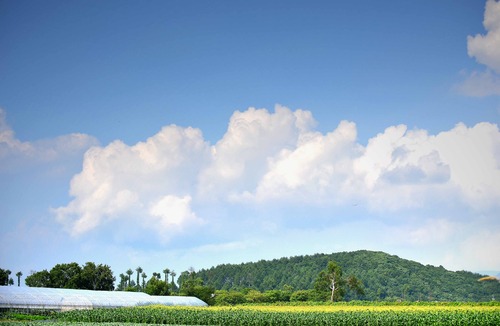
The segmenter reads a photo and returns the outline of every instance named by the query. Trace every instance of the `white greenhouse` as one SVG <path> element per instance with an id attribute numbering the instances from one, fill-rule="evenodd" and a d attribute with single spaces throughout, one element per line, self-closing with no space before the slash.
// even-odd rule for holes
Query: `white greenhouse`
<path id="1" fill-rule="evenodd" d="M 69 289 L 23 287 L 7 286 L 0 286 L 0 309 L 36 309 L 59 310 L 106 308 L 110 308 L 132 306 L 151 305 L 156 304 L 170 306 L 208 306 L 205 302 L 195 297 L 179 296 L 152 296 L 142 292 L 106 291 L 100 291 Z"/>

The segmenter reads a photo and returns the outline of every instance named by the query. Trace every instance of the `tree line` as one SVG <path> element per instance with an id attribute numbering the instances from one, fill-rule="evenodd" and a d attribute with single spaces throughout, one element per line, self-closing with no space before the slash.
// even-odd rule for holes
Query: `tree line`
<path id="1" fill-rule="evenodd" d="M 196 274 L 193 269 L 183 272 L 183 275 L 188 275 L 188 278 L 180 278 L 178 287 L 175 281 L 176 272 L 166 267 L 163 271 L 164 279 L 161 273 L 157 272 L 153 272 L 151 277 L 147 280 L 148 276 L 141 266 L 134 269 L 136 270 L 129 269 L 124 273 L 119 274 L 120 279 L 115 289 L 115 283 L 116 279 L 111 269 L 108 265 L 101 264 L 97 265 L 92 262 L 88 262 L 81 266 L 75 262 L 67 263 L 58 264 L 49 270 L 33 271 L 25 280 L 25 284 L 30 287 L 64 288 L 73 289 L 86 289 L 91 290 L 144 292 L 151 295 L 173 295 L 196 296 L 203 300 L 208 300 L 215 290 L 211 287 L 203 286 L 201 279 L 195 277 Z M 7 285 L 10 281 L 4 281 L 1 277 L 3 284 Z M 23 275 L 19 271 L 18 275 Z"/>
<path id="2" fill-rule="evenodd" d="M 116 280 L 109 266 L 101 264 L 97 265 L 91 261 L 81 266 L 74 262 L 65 264 L 57 264 L 51 269 L 34 272 L 25 279 L 26 286 L 39 287 L 118 291 L 140 291 L 153 295 L 171 295 L 194 296 L 210 304 L 228 305 L 248 302 L 255 303 L 287 301 L 323 301 L 327 300 L 334 301 L 341 300 L 347 291 L 353 291 L 359 294 L 363 293 L 362 284 L 355 276 L 344 278 L 341 267 L 334 262 L 329 262 L 327 268 L 320 272 L 314 284 L 314 288 L 309 291 L 293 291 L 292 286 L 286 286 L 281 290 L 272 290 L 263 292 L 248 288 L 241 291 L 231 291 L 217 290 L 212 286 L 206 285 L 193 268 L 181 273 L 178 279 L 179 287 L 175 283 L 176 272 L 167 268 L 163 269 L 164 279 L 162 279 L 162 274 L 154 272 L 147 282 L 147 275 L 141 267 L 137 267 L 134 272 L 131 268 L 119 275 L 120 281 L 116 289 L 113 284 Z"/>
<path id="3" fill-rule="evenodd" d="M 230 305 L 248 303 L 269 303 L 299 301 L 339 301 L 343 300 L 346 294 L 356 295 L 360 295 L 364 294 L 363 283 L 353 275 L 344 276 L 341 266 L 333 261 L 329 261 L 325 269 L 321 270 L 315 279 L 313 288 L 306 290 L 295 290 L 291 285 L 284 285 L 282 289 L 269 290 L 262 292 L 258 290 L 250 288 L 245 288 L 238 290 L 216 290 L 214 286 L 205 285 L 201 277 L 192 269 L 181 274 L 179 278 L 179 281 L 182 292 L 186 295 L 196 296 L 211 305 Z"/>
<path id="4" fill-rule="evenodd" d="M 145 292 L 151 295 L 170 295 L 178 290 L 174 278 L 176 274 L 168 268 L 164 269 L 165 279 L 161 280 L 161 274 L 154 272 L 149 280 L 146 280 L 148 276 L 140 266 L 135 269 L 136 277 L 134 280 L 134 272 L 131 268 L 119 275 L 120 280 L 115 289 L 115 284 L 116 278 L 108 265 L 100 264 L 97 265 L 92 262 L 88 262 L 81 266 L 75 262 L 69 263 L 58 264 L 48 271 L 47 269 L 37 272 L 32 272 L 25 280 L 26 285 L 32 287 L 66 288 L 71 289 L 82 289 L 111 291 L 115 290 L 120 291 L 124 291 Z M 168 278 L 169 274 L 172 278 L 170 283 Z"/>
<path id="5" fill-rule="evenodd" d="M 13 277 L 9 276 L 13 273 L 8 269 L 4 270 L 5 269 L 0 268 L 0 285 L 5 286 L 14 285 L 14 281 Z M 17 285 L 20 286 L 20 280 L 22 275 L 24 275 L 20 271 L 15 274 L 17 278 Z"/>
<path id="6" fill-rule="evenodd" d="M 176 293 L 178 290 L 175 280 L 176 272 L 167 268 L 163 269 L 164 279 L 162 279 L 162 274 L 158 272 L 153 272 L 149 280 L 146 281 L 148 276 L 141 266 L 135 268 L 136 276 L 134 281 L 134 271 L 130 268 L 124 273 L 119 274 L 120 280 L 117 287 L 117 291 L 123 291 L 144 292 L 151 295 L 170 295 Z M 169 276 L 171 277 L 171 281 L 169 281 Z"/>
<path id="7" fill-rule="evenodd" d="M 25 280 L 25 285 L 32 287 L 66 288 L 71 289 L 105 290 L 110 291 L 114 290 L 114 286 L 115 278 L 111 269 L 108 265 L 101 264 L 97 265 L 91 261 L 81 266 L 75 262 L 55 265 L 50 271 L 44 270 L 37 272 L 32 272 Z"/>

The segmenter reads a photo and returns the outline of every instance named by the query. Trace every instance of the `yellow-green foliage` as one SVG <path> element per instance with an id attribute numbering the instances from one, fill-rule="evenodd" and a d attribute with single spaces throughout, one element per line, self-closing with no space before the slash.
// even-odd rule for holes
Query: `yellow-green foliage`
<path id="1" fill-rule="evenodd" d="M 60 314 L 58 319 L 62 321 L 95 322 L 117 322 L 184 325 L 330 325 L 336 324 L 343 325 L 389 325 L 500 325 L 500 306 L 496 304 L 485 305 L 473 304 L 408 305 L 404 304 L 364 305 L 334 304 L 332 305 L 245 305 L 236 306 L 196 308 L 192 307 L 167 307 L 159 306 L 135 308 L 103 309 L 65 312 Z"/>

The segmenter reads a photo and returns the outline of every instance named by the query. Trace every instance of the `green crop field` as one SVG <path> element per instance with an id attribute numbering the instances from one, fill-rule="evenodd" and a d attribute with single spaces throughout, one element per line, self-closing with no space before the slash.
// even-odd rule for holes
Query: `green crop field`
<path id="1" fill-rule="evenodd" d="M 4 320 L 0 325 L 10 324 L 17 325 L 44 325 L 48 326 L 73 324 L 78 325 L 117 325 L 125 323 L 129 325 L 137 324 L 200 325 L 372 325 L 500 325 L 500 305 L 496 303 L 486 304 L 385 304 L 381 305 L 367 304 L 295 305 L 250 305 L 219 307 L 196 308 L 159 306 L 110 309 L 78 310 L 56 313 L 49 316 L 49 320 L 15 321 Z"/>

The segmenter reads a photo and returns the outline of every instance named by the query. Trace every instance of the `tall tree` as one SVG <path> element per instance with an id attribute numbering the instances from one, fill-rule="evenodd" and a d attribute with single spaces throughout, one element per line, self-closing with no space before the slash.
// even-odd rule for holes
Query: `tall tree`
<path id="1" fill-rule="evenodd" d="M 110 291 L 114 290 L 114 284 L 115 278 L 109 266 L 100 264 L 96 265 L 92 262 L 87 262 L 82 269 L 81 274 L 81 283 L 79 288 L 83 289 L 98 290 L 103 290 Z"/>
<path id="2" fill-rule="evenodd" d="M 8 279 L 8 284 L 11 285 L 13 284 L 13 282 L 11 283 L 12 278 L 10 278 L 10 276 L 12 272 L 8 269 L 7 268 L 6 272 Z"/>
<path id="3" fill-rule="evenodd" d="M 9 281 L 9 273 L 7 272 L 11 272 L 9 270 L 5 270 L 0 268 L 0 285 L 8 285 Z"/>
<path id="4" fill-rule="evenodd" d="M 81 274 L 82 268 L 75 262 L 64 264 L 58 264 L 53 267 L 50 271 L 50 283 L 52 287 L 57 288 L 65 288 L 76 289 L 81 288 Z"/>
<path id="5" fill-rule="evenodd" d="M 353 290 L 359 293 L 362 293 L 361 282 L 357 280 L 354 276 L 349 276 L 348 280 L 343 278 L 342 269 L 338 264 L 333 261 L 329 261 L 326 268 L 320 272 L 315 282 L 314 287 L 319 297 L 320 298 L 324 297 L 325 292 L 327 292 L 331 302 L 340 300 L 344 297 L 346 289 L 345 288 L 346 285 Z"/>
<path id="6" fill-rule="evenodd" d="M 105 290 L 110 291 L 114 290 L 114 283 L 116 279 L 112 271 L 110 266 L 106 265 L 98 264 L 97 269 L 98 277 L 99 281 L 97 290 Z"/>
<path id="7" fill-rule="evenodd" d="M 143 279 L 142 284 L 142 288 L 144 292 L 145 290 L 146 284 L 145 280 L 147 277 L 147 275 L 144 271 L 141 275 L 142 279 Z"/>
<path id="8" fill-rule="evenodd" d="M 179 278 L 180 286 L 180 291 L 181 295 L 193 296 L 197 297 L 202 300 L 209 304 L 211 304 L 214 300 L 215 288 L 211 286 L 203 286 L 203 280 L 198 276 L 192 267 L 187 271 L 182 272 Z"/>
<path id="9" fill-rule="evenodd" d="M 168 275 L 170 274 L 170 270 L 167 268 L 163 270 L 163 272 L 165 275 L 165 283 L 169 284 L 168 283 Z"/>
<path id="10" fill-rule="evenodd" d="M 131 277 L 131 276 L 133 273 L 132 269 L 128 269 L 126 272 L 126 273 L 128 276 L 128 287 L 130 287 Z"/>
<path id="11" fill-rule="evenodd" d="M 20 271 L 16 273 L 16 275 L 18 279 L 18 288 L 20 285 L 20 279 L 22 275 L 23 275 L 21 271 Z"/>
<path id="12" fill-rule="evenodd" d="M 171 291 L 172 293 L 178 290 L 177 286 L 176 285 L 174 280 L 176 275 L 177 275 L 173 269 L 170 274 L 172 278 L 171 285 L 170 284 Z"/>
<path id="13" fill-rule="evenodd" d="M 137 282 L 136 284 L 138 289 L 140 287 L 140 283 L 139 281 L 140 275 L 143 271 L 143 270 L 140 266 L 136 268 L 137 276 Z"/>
<path id="14" fill-rule="evenodd" d="M 120 273 L 119 275 L 120 279 L 120 283 L 118 287 L 118 290 L 123 291 L 125 289 L 125 285 L 127 281 L 127 276 L 124 275 L 126 274 Z"/>
<path id="15" fill-rule="evenodd" d="M 193 295 L 193 289 L 197 286 L 202 286 L 203 284 L 203 280 L 195 275 L 197 274 L 191 266 L 190 269 L 187 271 L 182 272 L 180 278 L 179 276 L 180 286 L 180 290 L 181 294 L 186 295 Z"/>

